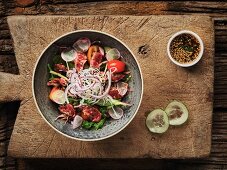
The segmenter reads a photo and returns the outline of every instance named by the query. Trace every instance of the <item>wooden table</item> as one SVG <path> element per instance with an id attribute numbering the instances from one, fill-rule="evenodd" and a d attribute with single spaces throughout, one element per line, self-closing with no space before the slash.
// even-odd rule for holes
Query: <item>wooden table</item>
<path id="1" fill-rule="evenodd" d="M 58 15 L 97 15 L 101 14 L 112 15 L 138 15 L 169 14 L 199 14 L 213 16 L 215 27 L 215 67 L 214 96 L 214 110 L 213 121 L 212 144 L 211 154 L 209 158 L 194 160 L 158 160 L 146 159 L 126 159 L 122 160 L 118 159 L 90 159 L 70 160 L 64 159 L 60 161 L 55 159 L 43 160 L 38 159 L 32 160 L 16 160 L 12 158 L 6 157 L 6 150 L 19 105 L 19 101 L 10 102 L 5 104 L 1 104 L 0 109 L 1 114 L 0 121 L 0 168 L 14 169 L 16 166 L 20 169 L 53 169 L 63 167 L 71 168 L 80 167 L 79 169 L 87 169 L 92 166 L 93 169 L 152 169 L 153 166 L 156 169 L 204 169 L 227 169 L 227 94 L 227 70 L 225 67 L 227 63 L 227 3 L 223 2 L 140 2 L 136 1 L 130 2 L 123 1 L 113 2 L 87 2 L 82 4 L 83 0 L 79 0 L 74 2 L 58 0 L 54 1 L 32 0 L 15 1 L 0 2 L 0 61 L 0 71 L 18 74 L 18 70 L 14 55 L 13 44 L 6 21 L 6 16 L 24 14 L 35 15 L 39 14 Z"/>

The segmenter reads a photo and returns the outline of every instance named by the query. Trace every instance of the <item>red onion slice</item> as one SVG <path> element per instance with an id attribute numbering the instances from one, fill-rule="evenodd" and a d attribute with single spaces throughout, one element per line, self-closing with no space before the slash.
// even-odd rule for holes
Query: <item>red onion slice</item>
<path id="1" fill-rule="evenodd" d="M 81 126 L 82 122 L 83 122 L 83 118 L 81 116 L 77 115 L 74 117 L 74 120 L 72 122 L 73 129 L 75 129 Z"/>
<path id="2" fill-rule="evenodd" d="M 104 51 L 102 47 L 99 47 L 99 51 L 103 57 L 105 55 Z"/>
<path id="3" fill-rule="evenodd" d="M 77 55 L 76 51 L 73 49 L 68 49 L 64 50 L 61 54 L 62 59 L 67 62 L 73 61 L 76 57 Z"/>
<path id="4" fill-rule="evenodd" d="M 109 71 L 106 72 L 106 80 L 103 80 L 103 73 L 96 69 L 90 68 L 89 69 L 85 69 L 80 72 L 76 73 L 75 69 L 68 73 L 72 74 L 71 75 L 69 83 L 65 90 L 65 99 L 67 103 L 69 103 L 68 96 L 70 95 L 79 97 L 83 99 L 91 99 L 93 103 L 94 102 L 107 96 L 108 94 L 110 89 L 111 83 L 111 72 Z"/>
<path id="5" fill-rule="evenodd" d="M 100 99 L 106 96 L 109 92 L 111 85 L 111 76 L 110 72 L 107 72 L 108 80 L 108 85 L 105 91 L 102 95 L 92 95 L 91 93 L 91 96 L 95 98 Z"/>
<path id="6" fill-rule="evenodd" d="M 119 107 L 113 106 L 115 107 L 110 108 L 108 111 L 109 115 L 114 119 L 120 119 L 123 115 L 123 110 Z"/>
<path id="7" fill-rule="evenodd" d="M 76 41 L 73 45 L 73 47 L 76 51 L 81 52 L 86 52 L 89 48 L 91 45 L 91 43 L 89 39 L 87 38 L 80 38 L 80 39 Z"/>
<path id="8" fill-rule="evenodd" d="M 111 48 L 113 49 L 108 50 L 106 54 L 106 58 L 108 61 L 116 59 L 119 59 L 120 57 L 120 52 L 115 48 Z"/>
<path id="9" fill-rule="evenodd" d="M 124 82 L 118 82 L 117 85 L 117 89 L 120 95 L 123 96 L 127 93 L 128 89 L 128 84 Z"/>

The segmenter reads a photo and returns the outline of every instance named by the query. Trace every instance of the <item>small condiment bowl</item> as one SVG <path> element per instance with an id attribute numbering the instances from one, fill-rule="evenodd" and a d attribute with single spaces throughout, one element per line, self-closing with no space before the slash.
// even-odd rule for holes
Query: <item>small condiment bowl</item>
<path id="1" fill-rule="evenodd" d="M 178 32 L 177 32 L 173 35 L 172 36 L 169 40 L 167 46 L 167 50 L 168 56 L 172 62 L 179 66 L 184 67 L 189 67 L 195 65 L 202 57 L 204 51 L 204 47 L 202 39 L 199 36 L 199 35 L 191 31 L 187 30 L 183 30 Z M 200 50 L 198 56 L 193 61 L 185 63 L 181 63 L 175 60 L 172 56 L 170 50 L 170 48 L 172 41 L 178 36 L 182 34 L 189 34 L 195 37 L 198 41 L 200 45 Z"/>

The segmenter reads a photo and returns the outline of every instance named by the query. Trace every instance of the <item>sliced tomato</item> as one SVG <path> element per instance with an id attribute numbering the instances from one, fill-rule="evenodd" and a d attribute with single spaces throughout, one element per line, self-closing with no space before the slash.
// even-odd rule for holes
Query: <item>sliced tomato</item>
<path id="1" fill-rule="evenodd" d="M 83 108 L 81 116 L 84 120 L 86 120 L 94 122 L 99 122 L 101 119 L 101 115 L 100 111 L 96 108 L 91 106 L 87 106 Z"/>
<path id="2" fill-rule="evenodd" d="M 124 71 L 125 69 L 125 63 L 119 60 L 111 60 L 107 62 L 107 66 L 108 70 L 112 71 L 114 73 L 119 73 Z"/>
<path id="3" fill-rule="evenodd" d="M 93 53 L 94 52 L 98 52 L 99 51 L 99 47 L 97 45 L 94 45 L 90 46 L 90 48 L 88 50 L 87 56 L 88 60 L 89 64 L 90 63 Z"/>
<path id="4" fill-rule="evenodd" d="M 84 65 L 85 64 L 87 60 L 87 56 L 83 53 L 79 52 L 77 52 L 77 56 L 75 60 L 74 61 L 76 70 L 79 72 L 80 71 L 83 69 Z"/>

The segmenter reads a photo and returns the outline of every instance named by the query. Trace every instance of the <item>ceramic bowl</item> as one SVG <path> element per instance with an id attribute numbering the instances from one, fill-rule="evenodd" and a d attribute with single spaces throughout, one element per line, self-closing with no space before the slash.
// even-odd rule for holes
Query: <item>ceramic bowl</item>
<path id="1" fill-rule="evenodd" d="M 194 32 L 187 30 L 184 30 L 177 32 L 171 36 L 171 37 L 168 42 L 167 47 L 167 52 L 168 56 L 173 63 L 179 66 L 184 67 L 189 67 L 194 65 L 199 62 L 202 57 L 204 51 L 204 47 L 202 39 L 199 36 L 199 35 Z M 170 52 L 170 46 L 172 42 L 177 36 L 178 36 L 182 34 L 189 34 L 195 37 L 198 41 L 200 45 L 200 51 L 197 57 L 197 58 L 192 61 L 188 63 L 181 63 L 175 60 L 172 56 Z"/>
<path id="2" fill-rule="evenodd" d="M 112 35 L 103 32 L 92 30 L 80 30 L 65 34 L 59 37 L 48 45 L 44 50 L 40 56 L 39 56 L 34 69 L 32 85 L 33 94 L 36 105 L 41 115 L 46 122 L 55 130 L 61 134 L 65 136 L 69 137 L 73 139 L 85 141 L 93 141 L 105 139 L 110 137 L 120 132 L 132 121 L 136 114 L 140 105 L 142 99 L 143 89 L 143 82 L 140 67 L 135 57 L 129 48 L 121 41 Z M 75 41 L 81 37 L 85 37 L 90 38 L 91 42 L 96 41 L 101 41 L 104 46 L 108 46 L 110 47 L 117 48 L 123 56 L 131 72 L 132 78 L 129 83 L 130 89 L 133 89 L 124 100 L 133 105 L 124 110 L 123 118 L 116 120 L 111 120 L 107 121 L 102 129 L 96 130 L 89 130 L 78 128 L 73 130 L 71 124 L 67 123 L 65 124 L 63 120 L 55 121 L 56 117 L 59 115 L 58 106 L 49 99 L 50 87 L 47 86 L 49 75 L 47 67 L 47 64 L 53 64 L 53 56 L 58 49 L 58 46 L 71 46 Z"/>

